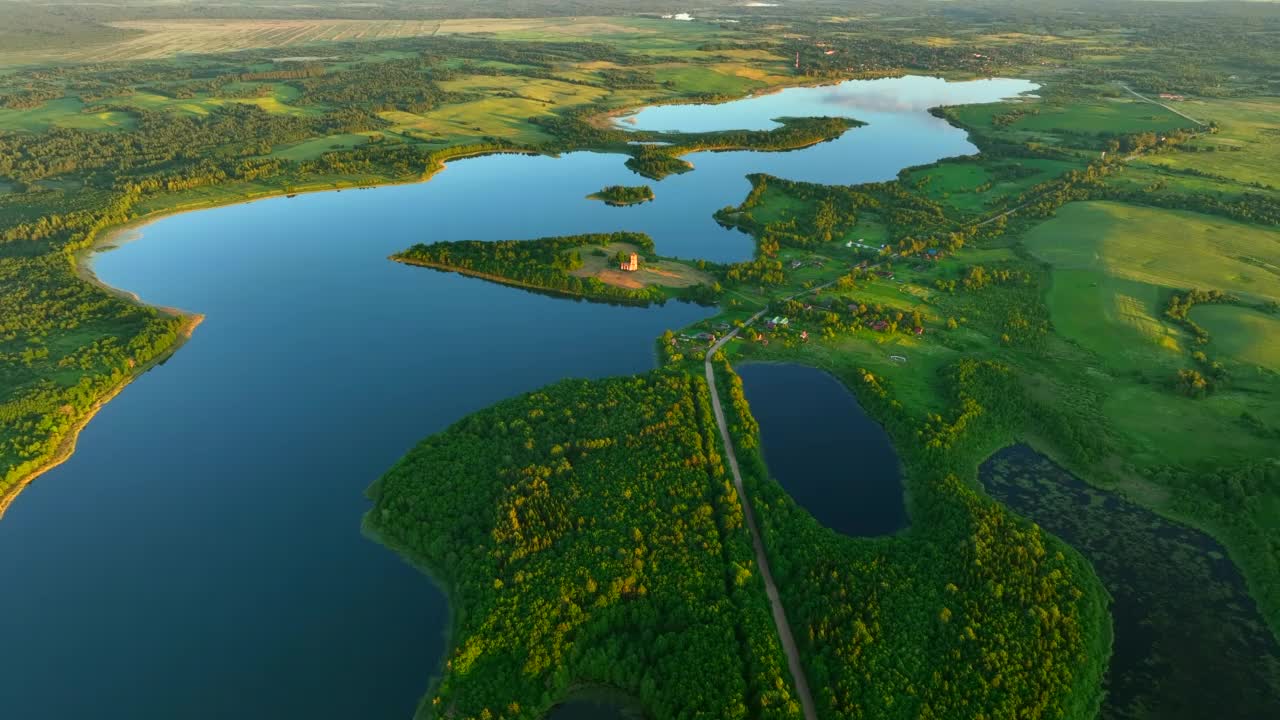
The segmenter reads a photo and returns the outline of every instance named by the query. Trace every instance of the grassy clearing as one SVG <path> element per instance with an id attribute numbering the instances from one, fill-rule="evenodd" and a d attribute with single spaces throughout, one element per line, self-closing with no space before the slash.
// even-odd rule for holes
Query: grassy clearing
<path id="1" fill-rule="evenodd" d="M 641 252 L 635 246 L 625 243 L 612 243 L 608 245 L 584 247 L 578 250 L 583 261 L 582 266 L 569 274 L 580 277 L 593 277 L 607 284 L 632 289 L 654 286 L 673 288 L 685 288 L 703 284 L 714 284 L 714 278 L 685 263 L 658 259 L 642 261 L 640 270 L 633 272 L 622 272 L 614 259 L 618 253 Z"/>
<path id="2" fill-rule="evenodd" d="M 367 143 L 380 133 L 352 133 L 316 138 L 299 143 L 274 149 L 270 156 L 287 160 L 298 161 L 314 159 L 327 152 L 358 147 Z"/>
<path id="3" fill-rule="evenodd" d="M 1114 389 L 1104 402 L 1103 411 L 1106 419 L 1124 440 L 1125 448 L 1121 454 L 1125 462 L 1139 467 L 1175 464 L 1203 467 L 1228 467 L 1240 462 L 1274 455 L 1275 441 L 1263 439 L 1242 430 L 1240 418 L 1246 412 L 1267 422 L 1274 427 L 1279 419 L 1273 396 L 1259 396 L 1253 392 L 1223 392 L 1201 400 L 1179 396 L 1162 384 L 1144 385 L 1123 384 Z"/>
<path id="4" fill-rule="evenodd" d="M 0 129 L 31 132 L 42 132 L 52 127 L 86 130 L 124 130 L 131 129 L 136 126 L 135 118 L 128 113 L 112 111 L 93 113 L 84 112 L 85 105 L 77 98 L 61 98 L 30 109 L 16 109 L 0 108 Z"/>
<path id="5" fill-rule="evenodd" d="M 903 175 L 904 182 L 932 200 L 943 203 L 963 212 L 975 214 L 1026 191 L 1037 184 L 1059 176 L 1072 169 L 1081 168 L 1080 164 L 1058 160 L 1024 158 L 1016 161 L 998 162 L 971 160 L 945 162 L 935 166 L 910 170 Z"/>
<path id="6" fill-rule="evenodd" d="M 683 65 L 658 66 L 654 73 L 659 82 L 673 82 L 684 92 L 694 94 L 738 95 L 765 86 L 762 81 L 739 74 L 724 72 L 708 67 Z"/>
<path id="7" fill-rule="evenodd" d="M 1192 142 L 1188 146 L 1213 152 L 1182 152 L 1162 154 L 1143 159 L 1143 163 L 1178 169 L 1192 169 L 1246 184 L 1277 185 L 1275 168 L 1280 167 L 1280 133 L 1275 120 L 1280 116 L 1280 97 L 1256 97 L 1244 99 L 1213 99 L 1184 103 L 1188 112 L 1197 118 L 1218 121 L 1220 132 Z"/>
<path id="8" fill-rule="evenodd" d="M 499 98 L 509 98 L 513 96 L 530 102 L 531 111 L 535 113 L 546 111 L 537 104 L 567 106 L 588 104 L 595 102 L 609 93 L 607 89 L 542 78 L 514 78 L 507 76 L 486 76 L 480 75 L 442 81 L 438 84 L 442 89 L 453 92 L 484 94 Z"/>
<path id="9" fill-rule="evenodd" d="M 1102 357 L 1110 367 L 1121 370 L 1149 369 L 1154 362 L 1164 365 L 1182 362 L 1186 338 L 1178 328 L 1162 320 L 1162 307 L 1166 293 L 1154 286 L 1117 277 L 1101 271 L 1064 269 L 1053 271 L 1052 285 L 1046 298 L 1055 329 L 1060 334 Z"/>
<path id="10" fill-rule="evenodd" d="M 544 103 L 518 98 L 486 98 L 486 99 L 445 106 L 418 116 L 422 120 L 412 123 L 400 122 L 389 130 L 410 135 L 421 132 L 434 136 L 452 136 L 462 138 L 481 136 L 499 137 L 522 143 L 537 143 L 550 139 L 527 121 L 530 116 L 541 114 L 550 114 L 551 110 Z M 402 120 L 411 113 L 396 113 Z"/>
<path id="11" fill-rule="evenodd" d="M 1104 202 L 1083 202 L 1064 206 L 1055 218 L 1035 228 L 1025 236 L 1028 249 L 1058 270 L 1092 270 L 1116 277 L 1166 288 L 1220 289 L 1253 299 L 1280 300 L 1280 267 L 1274 260 L 1280 244 L 1280 231 L 1240 223 L 1214 216 Z"/>
<path id="12" fill-rule="evenodd" d="M 1189 317 L 1208 331 L 1211 339 L 1209 350 L 1247 364 L 1254 364 L 1280 373 L 1280 317 L 1268 314 L 1249 308 L 1227 305 L 1204 305 L 1193 308 Z"/>
<path id="13" fill-rule="evenodd" d="M 232 98 L 215 97 L 203 94 L 196 95 L 190 98 L 173 98 L 155 93 L 142 92 L 106 99 L 104 103 L 115 105 L 125 105 L 153 111 L 173 111 L 196 115 L 205 115 L 220 107 L 235 103 L 255 105 L 268 112 L 305 117 L 317 115 L 322 111 L 318 108 L 289 105 L 289 102 L 297 96 L 297 90 L 281 84 L 278 90 L 271 95 L 260 97 Z"/>
<path id="14" fill-rule="evenodd" d="M 1191 127 L 1189 121 L 1156 105 L 1132 99 L 1101 99 L 1094 102 L 1065 105 L 1053 105 L 1031 101 L 1019 107 L 1029 111 L 1007 126 L 1007 131 L 1048 139 L 1058 133 L 1119 134 L 1149 131 L 1156 132 Z M 1007 102 L 965 106 L 955 109 L 956 116 L 966 125 L 988 128 L 994 127 L 993 117 L 1010 111 Z"/>

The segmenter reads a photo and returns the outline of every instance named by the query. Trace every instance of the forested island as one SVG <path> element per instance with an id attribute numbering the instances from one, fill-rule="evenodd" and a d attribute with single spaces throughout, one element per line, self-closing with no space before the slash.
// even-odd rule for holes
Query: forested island
<path id="1" fill-rule="evenodd" d="M 614 232 L 507 241 L 455 241 L 419 244 L 391 257 L 398 262 L 460 273 L 510 285 L 598 301 L 645 305 L 664 302 L 672 297 L 699 302 L 712 302 L 719 291 L 713 279 L 688 266 L 655 256 L 653 240 L 644 233 Z M 637 267 L 629 269 L 621 268 L 630 262 L 632 255 L 637 257 Z M 638 260 L 641 253 L 645 256 L 643 268 Z"/>
<path id="2" fill-rule="evenodd" d="M 658 180 L 672 174 L 679 174 L 693 169 L 693 165 L 679 156 L 702 151 L 754 150 L 759 151 L 783 151 L 800 149 L 838 138 L 850 129 L 865 125 L 863 121 L 839 117 L 819 117 L 815 118 L 778 118 L 780 126 L 769 130 L 750 131 L 746 130 L 697 133 L 647 133 L 648 143 L 630 146 L 631 159 L 627 161 L 627 166 L 642 176 Z"/>
<path id="3" fill-rule="evenodd" d="M 651 201 L 655 197 L 652 188 L 647 185 L 635 186 L 612 185 L 588 196 L 588 198 L 602 201 L 611 206 L 626 206 Z"/>

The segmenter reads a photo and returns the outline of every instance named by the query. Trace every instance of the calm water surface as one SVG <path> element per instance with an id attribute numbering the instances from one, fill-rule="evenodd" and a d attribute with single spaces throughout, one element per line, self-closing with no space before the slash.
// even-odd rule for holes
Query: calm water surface
<path id="1" fill-rule="evenodd" d="M 854 396 L 834 377 L 820 369 L 794 364 L 751 363 L 735 368 L 743 381 L 745 395 L 760 426 L 762 448 L 769 471 L 796 501 L 825 526 L 849 536 L 873 536 L 894 533 L 907 525 L 899 461 L 885 430 L 862 410 Z"/>
<path id="2" fill-rule="evenodd" d="M 1035 87 L 1017 79 L 956 84 L 907 78 L 780 93 L 669 118 L 675 107 L 643 112 L 681 129 L 756 127 L 779 115 L 846 114 L 872 122 L 837 141 L 794 153 L 706 153 L 690 156 L 698 170 L 655 183 L 656 202 L 612 209 L 584 197 L 606 185 L 638 182 L 616 154 L 574 153 L 561 158 L 497 156 L 457 162 L 428 184 L 273 199 L 162 219 L 146 227 L 142 238 L 96 257 L 93 267 L 107 284 L 137 292 L 145 301 L 202 312 L 208 318 L 185 349 L 120 393 L 83 432 L 74 457 L 27 488 L 0 523 L 0 716 L 25 720 L 221 718 L 407 719 L 443 653 L 447 607 L 428 580 L 358 532 L 365 487 L 418 440 L 491 403 L 565 377 L 634 373 L 652 367 L 652 338 L 710 314 L 709 309 L 677 304 L 645 310 L 562 300 L 389 262 L 385 256 L 419 241 L 515 238 L 610 230 L 646 230 L 665 254 L 733 261 L 752 254 L 749 237 L 717 227 L 710 214 L 746 195 L 746 173 L 762 171 L 797 179 L 849 183 L 891 178 L 901 167 L 974 151 L 963 133 L 921 112 L 931 104 L 997 100 Z"/>

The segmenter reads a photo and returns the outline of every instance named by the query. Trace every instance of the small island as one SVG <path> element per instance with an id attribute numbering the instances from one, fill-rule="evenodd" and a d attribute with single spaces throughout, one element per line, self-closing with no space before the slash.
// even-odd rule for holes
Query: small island
<path id="1" fill-rule="evenodd" d="M 590 199 L 600 200 L 611 206 L 619 207 L 643 203 L 654 199 L 654 193 L 648 185 L 633 186 L 613 185 L 604 188 L 597 192 L 587 196 Z"/>
<path id="2" fill-rule="evenodd" d="M 652 239 L 644 233 L 616 232 L 551 237 L 529 240 L 497 241 L 455 241 L 416 245 L 390 258 L 398 262 L 458 273 L 518 287 L 602 302 L 648 305 L 674 298 L 703 303 L 713 303 L 721 290 L 714 278 L 691 264 L 657 256 Z"/>
<path id="3" fill-rule="evenodd" d="M 631 156 L 625 166 L 643 177 L 660 180 L 670 175 L 684 173 L 693 170 L 693 164 L 679 156 L 690 153 L 751 150 L 765 152 L 798 150 L 836 139 L 849 130 L 865 125 L 863 121 L 839 117 L 782 117 L 775 120 L 780 126 L 769 130 L 736 130 L 699 133 L 651 133 L 647 143 L 630 146 L 628 151 Z"/>

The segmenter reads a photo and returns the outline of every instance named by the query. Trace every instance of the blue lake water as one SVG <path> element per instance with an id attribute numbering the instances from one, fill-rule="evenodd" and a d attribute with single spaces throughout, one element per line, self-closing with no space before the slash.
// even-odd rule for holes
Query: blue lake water
<path id="1" fill-rule="evenodd" d="M 771 475 L 783 486 L 795 501 L 825 526 L 846 535 L 858 537 L 890 534 L 906 527 L 907 521 L 899 460 L 884 429 L 865 414 L 854 396 L 834 377 L 824 371 L 798 364 L 749 363 L 736 368 L 753 415 L 759 423 L 763 455 Z"/>
<path id="2" fill-rule="evenodd" d="M 575 153 L 560 157 L 493 156 L 457 162 L 426 184 L 273 199 L 164 218 L 144 227 L 141 238 L 94 258 L 98 277 L 149 302 L 201 312 L 208 318 L 175 358 L 131 384 L 86 427 L 72 458 L 25 489 L 0 522 L 0 716 L 25 720 L 221 718 L 408 718 L 443 654 L 447 604 L 427 579 L 359 532 L 364 488 L 418 440 L 493 402 L 569 376 L 592 377 L 638 372 L 653 367 L 653 338 L 711 314 L 711 309 L 679 304 L 645 309 L 594 305 L 532 294 L 463 277 L 394 264 L 385 256 L 419 241 L 509 238 L 595 231 L 646 230 L 664 254 L 732 261 L 751 256 L 751 239 L 713 223 L 714 210 L 743 200 L 750 171 L 824 182 L 852 183 L 892 178 L 901 167 L 974 151 L 963 133 L 922 112 L 930 104 L 996 100 L 1035 88 L 1018 79 L 954 84 L 905 78 L 794 91 L 704 109 L 689 107 L 688 130 L 704 129 L 718 112 L 726 129 L 766 124 L 770 116 L 812 114 L 818 104 L 872 123 L 830 143 L 791 153 L 705 153 L 689 156 L 697 170 L 654 183 L 655 202 L 614 209 L 584 197 L 606 185 L 637 183 L 619 155 Z M 887 104 L 897 92 L 908 102 L 897 110 Z"/>

